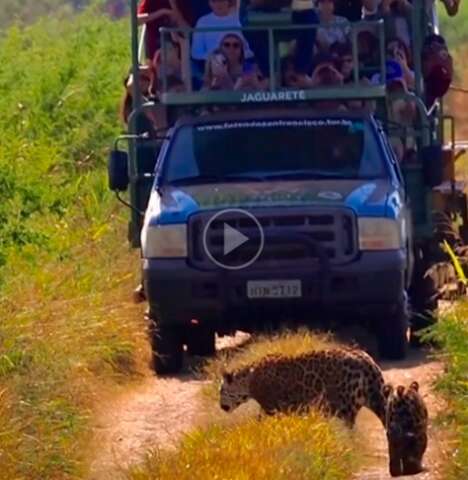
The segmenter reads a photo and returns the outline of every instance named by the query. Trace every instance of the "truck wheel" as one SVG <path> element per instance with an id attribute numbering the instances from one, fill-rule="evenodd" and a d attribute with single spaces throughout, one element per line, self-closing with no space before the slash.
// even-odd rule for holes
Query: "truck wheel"
<path id="1" fill-rule="evenodd" d="M 190 355 L 208 357 L 214 355 L 216 351 L 215 344 L 215 332 L 212 328 L 204 327 L 196 327 L 189 330 L 187 336 L 186 342 L 187 346 L 187 350 Z"/>
<path id="2" fill-rule="evenodd" d="M 181 370 L 183 362 L 183 345 L 180 331 L 178 328 L 166 326 L 162 327 L 159 326 L 154 328 L 151 334 L 151 338 L 153 363 L 153 367 L 156 374 L 161 375 L 172 374 L 177 373 Z"/>
<path id="3" fill-rule="evenodd" d="M 379 322 L 378 332 L 377 337 L 379 352 L 382 358 L 390 360 L 401 360 L 406 357 L 408 346 L 408 339 L 407 335 L 408 327 L 408 313 L 407 304 L 406 300 L 395 306 L 393 314 L 385 314 Z"/>

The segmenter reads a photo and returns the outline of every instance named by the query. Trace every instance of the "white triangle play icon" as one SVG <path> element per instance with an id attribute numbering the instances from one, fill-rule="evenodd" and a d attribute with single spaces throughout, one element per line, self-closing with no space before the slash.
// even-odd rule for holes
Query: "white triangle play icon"
<path id="1" fill-rule="evenodd" d="M 224 222 L 224 255 L 227 255 L 240 246 L 249 241 L 249 238 L 239 231 L 235 229 L 228 224 Z"/>

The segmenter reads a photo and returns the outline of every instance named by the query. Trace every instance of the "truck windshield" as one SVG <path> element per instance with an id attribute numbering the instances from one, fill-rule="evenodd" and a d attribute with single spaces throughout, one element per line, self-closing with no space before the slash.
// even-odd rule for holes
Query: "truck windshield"
<path id="1" fill-rule="evenodd" d="M 361 119 L 346 119 L 302 119 L 233 121 L 181 127 L 175 135 L 164 166 L 163 179 L 165 184 L 213 183 L 228 181 L 243 181 L 292 180 L 305 178 L 316 179 L 374 179 L 387 177 L 387 173 L 380 149 L 371 126 Z"/>

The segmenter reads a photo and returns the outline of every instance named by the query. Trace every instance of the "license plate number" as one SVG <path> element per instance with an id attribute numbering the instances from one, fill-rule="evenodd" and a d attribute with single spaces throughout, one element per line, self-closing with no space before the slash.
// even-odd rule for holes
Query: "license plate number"
<path id="1" fill-rule="evenodd" d="M 251 281 L 247 282 L 247 295 L 249 299 L 290 298 L 298 298 L 302 297 L 302 284 L 300 280 L 275 280 L 271 281 Z"/>

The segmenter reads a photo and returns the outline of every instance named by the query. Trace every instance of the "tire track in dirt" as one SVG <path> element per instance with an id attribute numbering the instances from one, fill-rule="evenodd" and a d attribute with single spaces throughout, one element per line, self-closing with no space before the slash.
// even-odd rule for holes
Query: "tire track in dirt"
<path id="1" fill-rule="evenodd" d="M 174 448 L 183 435 L 194 428 L 207 422 L 210 414 L 202 406 L 201 388 L 209 382 L 197 378 L 196 374 L 188 372 L 171 378 L 157 378 L 149 370 L 144 381 L 136 387 L 120 395 L 98 412 L 94 426 L 94 439 L 91 449 L 93 458 L 90 465 L 88 480 L 117 480 L 127 478 L 123 472 L 130 466 L 141 462 L 148 451 L 158 446 L 165 449 Z M 250 336 L 240 333 L 233 337 L 224 337 L 217 340 L 217 350 L 231 349 L 245 342 Z"/>
<path id="2" fill-rule="evenodd" d="M 200 392 L 207 381 L 198 379 L 194 374 L 187 373 L 173 378 L 159 379 L 149 374 L 141 385 L 121 395 L 98 414 L 95 424 L 95 432 L 93 445 L 94 457 L 91 466 L 89 480 L 116 480 L 125 478 L 124 471 L 128 466 L 141 462 L 149 449 L 157 447 L 174 448 L 183 435 L 198 426 L 208 423 L 213 413 L 205 410 Z M 419 382 L 421 391 L 427 403 L 431 420 L 429 435 L 429 446 L 424 459 L 428 471 L 416 476 L 399 478 L 418 480 L 444 480 L 443 465 L 450 452 L 450 444 L 445 433 L 434 425 L 434 419 L 444 407 L 442 400 L 436 396 L 431 387 L 434 381 L 443 371 L 443 365 L 431 357 L 429 353 L 421 350 L 412 350 L 404 362 L 381 362 L 386 383 L 409 385 L 414 379 Z M 355 431 L 357 451 L 364 452 L 365 466 L 352 480 L 389 480 L 387 446 L 385 433 L 378 419 L 370 411 L 363 409 L 358 417 Z M 353 338 L 374 356 L 375 344 L 369 335 L 359 330 L 348 331 L 344 329 L 337 336 L 343 340 Z M 234 347 L 249 337 L 241 334 L 235 337 L 226 337 L 217 345 L 217 349 Z"/>

